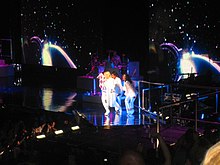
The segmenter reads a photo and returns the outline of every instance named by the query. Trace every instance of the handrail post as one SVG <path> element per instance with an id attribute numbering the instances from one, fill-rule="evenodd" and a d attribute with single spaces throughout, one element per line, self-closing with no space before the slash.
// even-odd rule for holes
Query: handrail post
<path id="1" fill-rule="evenodd" d="M 156 123 L 156 133 L 159 134 L 160 132 L 160 125 L 159 112 L 159 108 L 158 105 L 156 108 L 157 116 L 156 120 L 157 118 Z M 159 141 L 160 140 L 156 139 L 156 153 L 158 157 L 159 145 Z"/>
<path id="2" fill-rule="evenodd" d="M 196 95 L 195 104 L 195 130 L 197 133 L 198 124 L 197 126 L 198 122 L 197 119 L 198 121 L 198 98 Z"/>
<path id="3" fill-rule="evenodd" d="M 138 101 L 139 113 L 140 115 L 141 100 L 140 102 L 141 99 L 140 98 L 141 96 L 140 91 L 141 93 L 140 88 L 140 81 L 138 81 Z"/>
<path id="4" fill-rule="evenodd" d="M 216 114 L 218 111 L 218 89 L 216 89 Z"/>
<path id="5" fill-rule="evenodd" d="M 144 89 L 142 89 L 142 109 L 145 109 L 145 105 L 143 104 L 145 104 L 144 99 Z"/>
<path id="6" fill-rule="evenodd" d="M 148 110 L 151 111 L 151 94 L 150 91 L 151 93 L 150 86 L 151 88 L 150 84 L 150 82 L 148 88 L 149 88 L 148 93 Z"/>

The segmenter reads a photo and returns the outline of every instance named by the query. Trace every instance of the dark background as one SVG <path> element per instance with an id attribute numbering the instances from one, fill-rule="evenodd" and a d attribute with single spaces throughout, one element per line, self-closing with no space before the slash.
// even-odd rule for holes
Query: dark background
<path id="1" fill-rule="evenodd" d="M 101 58 L 106 58 L 106 50 L 111 49 L 118 51 L 120 53 L 124 53 L 128 55 L 131 61 L 140 61 L 140 73 L 145 75 L 148 67 L 152 64 L 156 65 L 164 59 L 160 57 L 151 57 L 148 48 L 149 42 L 157 45 L 163 42 L 170 42 L 175 44 L 180 48 L 191 50 L 197 53 L 206 54 L 210 54 L 210 56 L 219 58 L 220 54 L 220 32 L 219 34 L 220 22 L 219 11 L 215 1 L 202 0 L 200 1 L 172 1 L 152 0 L 146 1 L 142 0 L 138 1 L 112 0 L 100 1 L 102 0 L 89 1 L 85 0 L 75 1 L 70 1 L 66 0 L 62 1 L 52 1 L 48 0 L 40 3 L 49 4 L 51 10 L 58 5 L 63 7 L 58 8 L 64 13 L 68 13 L 71 17 L 65 21 L 66 17 L 60 17 L 56 19 L 64 21 L 62 25 L 66 27 L 66 32 L 52 31 L 46 31 L 48 35 L 59 35 L 64 39 L 61 44 L 70 46 L 68 52 L 74 55 L 74 58 L 80 66 L 79 70 L 89 70 L 90 57 L 89 53 L 97 52 Z M 32 9 L 37 6 L 37 2 L 33 0 L 29 1 L 22 0 L 18 1 L 7 0 L 9 1 L 1 1 L 0 10 L 1 29 L 0 34 L 0 38 L 12 38 L 13 44 L 13 62 L 18 63 L 22 63 L 21 36 L 24 32 L 23 29 L 21 12 L 28 8 Z M 33 34 L 31 30 L 36 26 L 35 21 L 42 22 L 32 16 L 27 16 L 28 23 L 32 21 L 33 26 L 26 31 L 29 34 Z M 73 39 L 77 41 L 77 44 L 82 45 L 81 51 L 73 47 Z M 66 7 L 73 2 L 74 3 L 73 10 L 66 10 Z M 43 36 L 42 29 L 45 27 L 43 25 L 36 34 Z M 29 26 L 27 23 L 25 26 Z M 50 16 L 54 19 L 55 17 Z"/>
<path id="2" fill-rule="evenodd" d="M 21 36 L 24 37 L 38 36 L 42 39 L 47 38 L 53 42 L 56 42 L 62 46 L 64 46 L 67 53 L 77 66 L 78 67 L 78 71 L 83 70 L 87 71 L 90 70 L 91 54 L 96 53 L 100 56 L 100 60 L 107 59 L 107 54 L 108 50 L 113 50 L 117 51 L 119 55 L 126 54 L 130 61 L 136 61 L 140 62 L 140 67 L 143 68 L 147 67 L 146 60 L 148 48 L 147 39 L 148 30 L 147 15 L 147 5 L 144 0 L 137 2 L 128 2 L 124 0 L 116 1 L 109 1 L 111 0 L 103 1 L 99 0 L 91 1 L 84 0 L 80 1 L 61 0 L 53 1 L 49 0 L 41 2 L 21 0 L 20 6 L 21 18 Z"/>

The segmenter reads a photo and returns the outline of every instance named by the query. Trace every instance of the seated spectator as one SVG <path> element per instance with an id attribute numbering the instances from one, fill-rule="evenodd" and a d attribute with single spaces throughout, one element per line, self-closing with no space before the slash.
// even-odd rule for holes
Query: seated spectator
<path id="1" fill-rule="evenodd" d="M 162 152 L 164 158 L 163 165 L 171 165 L 172 160 L 170 151 L 166 143 L 163 138 L 160 134 L 155 132 L 151 132 L 151 138 L 156 138 L 159 142 L 159 146 Z"/>
<path id="2" fill-rule="evenodd" d="M 193 128 L 189 128 L 177 141 L 173 149 L 172 164 L 175 165 L 185 165 L 187 158 L 189 152 L 194 144 L 198 139 L 198 134 Z"/>
<path id="3" fill-rule="evenodd" d="M 219 165 L 220 163 L 220 141 L 218 142 L 212 146 L 208 149 L 202 162 L 201 165 Z"/>
<path id="4" fill-rule="evenodd" d="M 119 165 L 145 165 L 145 164 L 144 160 L 142 156 L 139 152 L 131 150 L 127 150 L 122 156 L 119 161 Z"/>
<path id="5" fill-rule="evenodd" d="M 190 150 L 187 157 L 186 164 L 187 165 L 200 165 L 203 159 L 206 152 L 211 145 L 211 142 L 203 136 L 200 136 L 199 138 L 194 144 Z"/>

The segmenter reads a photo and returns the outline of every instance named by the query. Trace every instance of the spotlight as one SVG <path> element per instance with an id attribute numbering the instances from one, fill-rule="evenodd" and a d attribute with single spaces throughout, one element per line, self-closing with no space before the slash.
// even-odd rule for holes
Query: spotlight
<path id="1" fill-rule="evenodd" d="M 78 126 L 74 126 L 70 128 L 74 131 L 77 130 L 78 130 L 81 128 Z"/>
<path id="2" fill-rule="evenodd" d="M 56 135 L 63 134 L 63 130 L 59 130 L 55 131 L 55 133 Z"/>
<path id="3" fill-rule="evenodd" d="M 195 98 L 198 94 L 196 93 L 189 93 L 191 94 L 186 94 L 186 98 L 189 99 Z"/>
<path id="4" fill-rule="evenodd" d="M 171 117 L 167 116 L 166 115 L 165 120 L 167 120 Z"/>
<path id="5" fill-rule="evenodd" d="M 37 139 L 42 139 L 47 137 L 43 134 L 41 135 L 36 136 Z"/>
<path id="6" fill-rule="evenodd" d="M 0 156 L 4 154 L 4 151 L 2 151 L 1 153 L 0 151 Z"/>

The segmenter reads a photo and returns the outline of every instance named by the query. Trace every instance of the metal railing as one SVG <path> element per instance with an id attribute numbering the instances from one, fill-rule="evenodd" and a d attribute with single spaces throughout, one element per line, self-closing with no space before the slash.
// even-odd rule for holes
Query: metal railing
<path id="1" fill-rule="evenodd" d="M 184 87 L 182 86 L 186 87 L 191 88 L 214 90 L 211 92 L 209 92 L 205 94 L 201 94 L 197 93 L 197 95 L 195 95 L 189 99 L 182 101 L 171 103 L 172 104 L 165 105 L 158 107 L 158 108 L 157 112 L 161 111 L 166 108 L 171 108 L 175 106 L 181 106 L 182 104 L 191 103 L 195 103 L 194 114 L 194 125 L 195 131 L 199 130 L 198 129 L 198 122 L 201 122 L 206 123 L 206 122 L 210 124 L 220 124 L 220 123 L 216 122 L 205 121 L 203 120 L 198 120 L 198 106 L 199 100 L 203 100 L 201 99 L 206 98 L 215 97 L 215 113 L 219 112 L 218 111 L 219 105 L 219 100 L 218 96 L 220 91 L 219 88 L 220 87 L 210 87 L 204 86 L 186 85 L 180 86 Z M 188 118 L 184 118 L 184 120 L 187 120 L 192 121 L 192 119 Z M 159 120 L 157 120 L 157 126 L 159 126 Z M 159 128 L 157 128 L 158 133 L 159 132 Z"/>
<path id="2" fill-rule="evenodd" d="M 152 116 L 151 101 L 151 91 L 157 89 L 161 89 L 165 88 L 167 93 L 168 92 L 173 93 L 173 91 L 172 91 L 174 87 L 181 87 L 190 89 L 191 87 L 194 91 L 196 89 L 200 90 L 203 89 L 210 92 L 206 92 L 205 94 L 197 93 L 190 98 L 187 98 L 187 100 L 174 102 L 164 105 L 158 105 L 155 110 L 157 114 L 153 113 L 154 119 L 156 118 L 156 132 L 160 134 L 160 127 L 161 119 L 160 112 L 164 110 L 165 109 L 170 108 L 169 111 L 170 111 L 174 110 L 171 108 L 175 107 L 179 107 L 184 104 L 191 103 L 189 104 L 194 103 L 194 119 L 190 118 L 183 118 L 179 117 L 177 118 L 182 120 L 189 121 L 194 121 L 194 127 L 195 131 L 198 131 L 198 122 L 211 124 L 216 125 L 220 125 L 220 122 L 214 121 L 209 121 L 199 120 L 198 117 L 198 105 L 199 101 L 210 97 L 215 97 L 215 112 L 216 114 L 219 110 L 219 98 L 218 96 L 220 91 L 220 87 L 200 86 L 196 85 L 176 84 L 172 84 L 156 83 L 145 81 L 139 81 L 138 84 L 138 102 L 139 112 L 144 111 L 148 113 Z M 146 90 L 148 93 L 147 99 L 148 103 L 146 107 L 145 106 L 145 94 Z M 158 139 L 155 141 L 156 151 L 158 151 L 159 142 Z M 142 83 L 148 85 L 148 88 L 143 88 L 142 90 L 141 85 Z M 171 121 L 175 118 L 171 117 Z"/>
<path id="3" fill-rule="evenodd" d="M 175 87 L 181 87 L 190 89 L 191 88 L 194 90 L 199 90 L 203 89 L 207 91 L 207 90 L 210 91 L 204 94 L 200 94 L 199 92 L 193 97 L 189 99 L 183 101 L 179 101 L 164 105 L 160 106 L 156 106 L 158 107 L 154 110 L 154 119 L 156 116 L 157 130 L 158 134 L 159 132 L 159 126 L 161 121 L 159 113 L 165 109 L 180 106 L 184 104 L 191 103 L 195 103 L 195 110 L 194 108 L 195 115 L 195 119 L 193 119 L 195 122 L 195 129 L 197 132 L 198 126 L 198 122 L 207 122 L 205 121 L 198 120 L 198 101 L 204 98 L 213 97 L 215 97 L 215 113 L 217 113 L 219 108 L 219 97 L 220 87 L 201 86 L 197 85 L 176 84 L 172 84 L 158 83 L 145 81 L 141 80 L 142 81 L 138 81 L 138 100 L 139 114 L 143 111 L 148 112 L 146 113 L 152 114 L 151 103 L 152 105 L 151 98 L 151 93 L 153 90 L 164 89 L 165 87 L 166 92 L 168 92 L 172 93 L 172 89 Z M 147 84 L 148 88 L 141 88 L 142 83 Z M 217 124 L 219 123 L 217 122 L 213 122 L 207 121 L 208 123 Z M 183 120 L 191 120 L 192 122 L 192 119 L 183 118 L 185 119 Z M 146 99 L 147 97 L 147 106 L 145 106 Z M 146 91 L 148 92 L 146 98 Z M 162 95 L 164 94 L 163 92 Z"/>
<path id="4" fill-rule="evenodd" d="M 146 110 L 151 111 L 151 94 L 152 90 L 166 88 L 167 92 L 169 86 L 164 84 L 165 83 L 158 83 L 146 81 L 140 80 L 142 81 L 138 81 L 138 102 L 139 112 L 140 114 L 141 110 L 143 110 L 148 109 Z M 149 107 L 145 108 L 145 92 L 148 91 L 148 97 L 147 95 L 148 101 L 147 99 L 148 105 L 148 106 Z M 149 86 L 146 88 L 141 89 L 141 84 L 146 84 Z"/>

